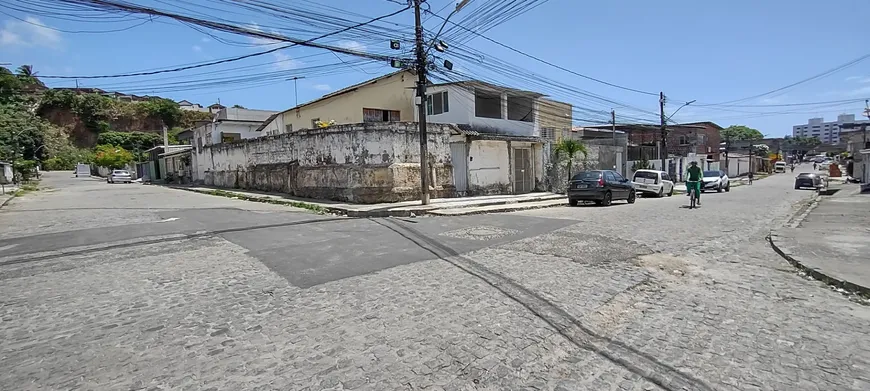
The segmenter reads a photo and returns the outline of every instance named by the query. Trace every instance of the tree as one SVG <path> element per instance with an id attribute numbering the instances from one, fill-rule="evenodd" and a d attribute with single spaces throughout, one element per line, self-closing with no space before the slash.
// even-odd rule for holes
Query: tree
<path id="1" fill-rule="evenodd" d="M 99 134 L 97 141 L 97 145 L 110 145 L 119 146 L 129 151 L 140 153 L 158 145 L 162 144 L 162 137 L 156 133 L 134 132 L 107 132 Z"/>
<path id="2" fill-rule="evenodd" d="M 139 103 L 139 107 L 146 115 L 161 119 L 164 125 L 169 129 L 175 127 L 182 119 L 183 114 L 177 102 L 169 99 L 159 98 L 155 98 L 144 102 Z"/>
<path id="3" fill-rule="evenodd" d="M 231 107 L 233 108 L 242 109 L 246 109 L 246 108 L 240 105 L 236 104 Z"/>
<path id="4" fill-rule="evenodd" d="M 719 131 L 721 138 L 727 143 L 735 141 L 739 141 L 760 140 L 764 138 L 763 134 L 756 129 L 741 125 L 733 125 Z"/>
<path id="5" fill-rule="evenodd" d="M 573 161 L 577 153 L 582 153 L 584 158 L 588 156 L 588 151 L 586 145 L 580 141 L 569 139 L 563 139 L 556 144 L 554 151 L 556 155 L 557 159 L 566 158 L 567 160 L 567 167 L 568 181 L 572 177 L 572 171 Z"/>
<path id="6" fill-rule="evenodd" d="M 118 169 L 123 168 L 133 161 L 133 157 L 131 153 L 120 146 L 106 145 L 100 145 L 96 147 L 96 152 L 94 158 L 94 164 L 111 169 Z"/>

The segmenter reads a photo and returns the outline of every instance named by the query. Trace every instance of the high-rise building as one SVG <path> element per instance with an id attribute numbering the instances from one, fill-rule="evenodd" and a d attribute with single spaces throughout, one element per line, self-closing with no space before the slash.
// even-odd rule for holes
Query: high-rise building
<path id="1" fill-rule="evenodd" d="M 823 117 L 809 119 L 807 124 L 793 126 L 793 136 L 814 137 L 818 138 L 822 143 L 831 144 L 836 144 L 840 143 L 840 138 L 841 128 L 844 123 L 861 123 L 870 122 L 867 120 L 858 120 L 857 122 L 854 114 L 840 114 L 836 122 L 824 122 Z M 842 131 L 850 131 L 850 129 L 846 129 Z"/>

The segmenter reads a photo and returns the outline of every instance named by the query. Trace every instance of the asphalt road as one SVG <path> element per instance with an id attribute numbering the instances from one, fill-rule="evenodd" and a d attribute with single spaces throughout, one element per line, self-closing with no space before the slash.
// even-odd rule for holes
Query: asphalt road
<path id="1" fill-rule="evenodd" d="M 633 205 L 542 209 L 509 214 L 440 218 L 396 219 L 353 219 L 315 215 L 302 210 L 142 185 L 117 185 L 50 172 L 43 183 L 51 188 L 13 200 L 0 214 L 0 389 L 272 390 L 356 389 L 741 390 L 863 390 L 870 389 L 870 341 L 865 337 L 870 311 L 817 283 L 800 277 L 764 244 L 768 229 L 782 225 L 811 193 L 792 190 L 792 175 L 779 175 L 722 194 L 704 193 L 702 209 L 686 210 L 687 198 L 642 199 Z"/>

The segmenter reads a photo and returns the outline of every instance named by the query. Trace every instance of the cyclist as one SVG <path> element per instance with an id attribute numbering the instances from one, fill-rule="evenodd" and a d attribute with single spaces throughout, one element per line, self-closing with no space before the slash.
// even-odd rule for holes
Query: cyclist
<path id="1" fill-rule="evenodd" d="M 692 161 L 687 171 L 686 176 L 686 181 L 687 193 L 690 197 L 694 189 L 696 199 L 698 205 L 700 205 L 701 183 L 703 177 L 703 173 L 702 169 L 698 166 L 696 161 Z"/>

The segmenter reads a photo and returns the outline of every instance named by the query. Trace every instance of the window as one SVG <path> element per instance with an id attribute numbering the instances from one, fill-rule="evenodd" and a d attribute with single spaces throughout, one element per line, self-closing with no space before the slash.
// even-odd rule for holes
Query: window
<path id="1" fill-rule="evenodd" d="M 661 175 L 662 180 L 665 180 L 670 181 L 671 179 L 668 173 L 662 172 Z"/>
<path id="2" fill-rule="evenodd" d="M 524 96 L 507 96 L 507 103 L 508 119 L 511 120 L 527 122 L 534 122 L 534 102 L 533 98 Z"/>
<path id="3" fill-rule="evenodd" d="M 475 116 L 483 118 L 493 118 L 500 119 L 502 118 L 501 107 L 501 96 L 497 93 L 488 92 L 475 89 Z"/>
<path id="4" fill-rule="evenodd" d="M 292 124 L 286 124 L 285 127 L 285 133 L 289 133 L 293 131 L 293 127 Z"/>
<path id="5" fill-rule="evenodd" d="M 555 129 L 550 127 L 542 127 L 541 130 L 541 137 L 545 139 L 553 140 L 557 139 L 555 137 Z"/>
<path id="6" fill-rule="evenodd" d="M 311 127 L 312 129 L 316 129 L 318 128 L 317 123 L 318 122 L 320 121 L 320 118 L 313 118 L 311 121 Z"/>
<path id="7" fill-rule="evenodd" d="M 395 122 L 400 121 L 400 111 L 389 110 L 373 109 L 369 109 L 363 108 L 363 122 Z"/>
<path id="8" fill-rule="evenodd" d="M 604 173 L 604 177 L 606 182 L 614 183 L 617 182 L 616 177 L 615 177 L 613 172 L 609 171 L 605 171 Z"/>
<path id="9" fill-rule="evenodd" d="M 679 145 L 688 145 L 688 141 L 686 136 L 680 136 L 679 139 Z"/>
<path id="10" fill-rule="evenodd" d="M 625 179 L 622 175 L 617 172 L 611 172 L 615 181 L 620 182 L 624 182 L 625 180 Z"/>
<path id="11" fill-rule="evenodd" d="M 436 93 L 427 96 L 427 115 L 436 115 L 444 113 L 449 111 L 448 93 L 446 90 L 441 92 Z"/>

